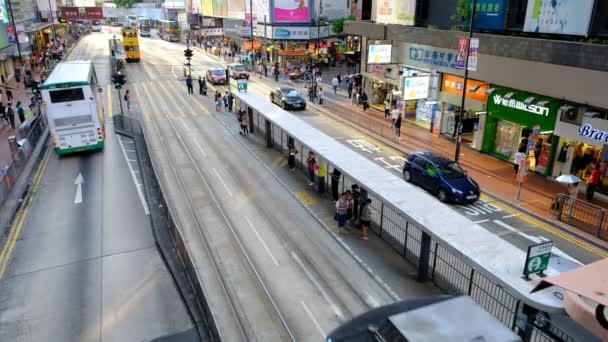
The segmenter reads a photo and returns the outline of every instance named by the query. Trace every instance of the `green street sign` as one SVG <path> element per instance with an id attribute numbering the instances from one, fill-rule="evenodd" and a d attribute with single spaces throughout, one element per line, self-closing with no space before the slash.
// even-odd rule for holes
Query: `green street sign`
<path id="1" fill-rule="evenodd" d="M 539 273 L 540 277 L 544 277 L 543 271 L 547 269 L 548 267 L 553 241 L 546 241 L 538 244 L 529 246 L 523 273 L 524 275 L 524 279 L 529 279 L 528 275 L 530 274 Z"/>
<path id="2" fill-rule="evenodd" d="M 247 91 L 247 80 L 243 80 L 239 79 L 237 82 L 237 89 L 239 92 L 242 91 Z"/>

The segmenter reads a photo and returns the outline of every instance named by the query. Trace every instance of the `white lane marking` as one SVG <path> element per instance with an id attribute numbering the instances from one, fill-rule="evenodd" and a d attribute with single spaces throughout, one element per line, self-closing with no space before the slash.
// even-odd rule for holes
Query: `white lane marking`
<path id="1" fill-rule="evenodd" d="M 135 153 L 136 151 L 135 150 L 125 149 L 125 152 Z"/>
<path id="2" fill-rule="evenodd" d="M 311 311 L 307 306 L 304 301 L 301 301 L 301 304 L 304 310 L 311 320 L 315 326 L 322 337 L 325 338 L 326 336 L 326 334 L 315 317 Z"/>
<path id="3" fill-rule="evenodd" d="M 196 139 L 193 139 L 195 144 L 203 156 L 203 157 L 207 157 L 207 153 L 205 151 Z"/>
<path id="4" fill-rule="evenodd" d="M 518 216 L 520 215 L 516 213 L 516 214 L 507 215 L 502 217 L 503 219 L 505 218 L 509 218 L 517 216 Z"/>
<path id="5" fill-rule="evenodd" d="M 150 213 L 148 205 L 143 193 L 141 186 L 136 186 L 137 192 L 143 207 L 146 215 L 150 215 Z M 134 184 L 139 185 L 139 184 L 132 166 L 130 162 L 127 162 L 128 167 L 133 180 Z M 119 143 L 125 159 L 129 160 L 125 151 L 122 139 L 118 139 Z"/>
<path id="6" fill-rule="evenodd" d="M 473 223 L 477 224 L 487 222 L 490 220 L 488 219 L 483 219 L 485 220 L 474 221 Z"/>
<path id="7" fill-rule="evenodd" d="M 151 70 L 148 64 L 146 63 L 141 64 L 143 65 L 144 70 L 152 80 L 156 80 L 157 77 L 154 74 Z"/>
<path id="8" fill-rule="evenodd" d="M 366 291 L 365 293 L 367 298 L 367 300 L 371 306 L 375 308 L 380 306 L 380 303 L 372 296 Z"/>
<path id="9" fill-rule="evenodd" d="M 250 227 L 254 232 L 256 236 L 272 260 L 276 267 L 278 267 L 279 263 L 270 250 L 266 243 L 255 228 L 247 216 L 245 216 L 245 218 L 247 222 Z"/>
<path id="10" fill-rule="evenodd" d="M 505 228 L 506 229 L 511 231 L 535 243 L 539 243 L 545 241 L 550 241 L 542 236 L 540 237 L 532 236 L 523 232 L 518 229 L 511 226 L 499 220 L 494 220 L 495 223 Z M 582 263 L 576 259 L 562 251 L 554 245 L 552 248 L 552 254 L 555 254 L 561 257 L 569 260 L 582 266 Z"/>
<path id="11" fill-rule="evenodd" d="M 179 77 L 175 74 L 174 70 L 174 66 L 172 64 L 171 69 L 171 71 L 175 78 L 177 79 Z"/>
<path id="12" fill-rule="evenodd" d="M 227 185 L 222 178 L 218 172 L 217 169 L 213 168 L 213 170 L 216 175 L 225 188 L 228 193 L 231 197 L 233 196 L 232 192 L 230 190 Z"/>
<path id="13" fill-rule="evenodd" d="M 314 277 L 310 271 L 306 267 L 302 261 L 296 253 L 292 251 L 292 256 L 298 264 L 303 270 L 309 279 L 321 294 L 331 307 L 335 314 L 338 320 L 343 321 L 344 317 L 337 305 L 334 303 L 328 294 Z"/>
<path id="14" fill-rule="evenodd" d="M 74 204 L 77 204 L 82 203 L 82 184 L 84 181 L 82 176 L 80 172 L 75 180 L 74 184 L 77 186 L 76 191 L 74 202 Z"/>
<path id="15" fill-rule="evenodd" d="M 182 117 L 179 117 L 179 119 L 184 127 L 184 128 L 186 131 L 190 131 L 190 129 L 187 125 Z"/>

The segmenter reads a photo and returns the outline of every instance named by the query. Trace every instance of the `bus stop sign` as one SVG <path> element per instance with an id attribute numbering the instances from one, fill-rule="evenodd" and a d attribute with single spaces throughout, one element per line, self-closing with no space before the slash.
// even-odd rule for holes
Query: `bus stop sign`
<path id="1" fill-rule="evenodd" d="M 543 271 L 547 269 L 548 267 L 553 241 L 545 241 L 538 244 L 532 245 L 528 247 L 527 255 L 524 268 L 524 279 L 529 280 L 528 274 L 539 273 L 539 276 L 544 277 Z"/>
<path id="2" fill-rule="evenodd" d="M 237 81 L 237 89 L 239 92 L 242 91 L 247 91 L 247 80 L 240 79 L 238 80 Z"/>

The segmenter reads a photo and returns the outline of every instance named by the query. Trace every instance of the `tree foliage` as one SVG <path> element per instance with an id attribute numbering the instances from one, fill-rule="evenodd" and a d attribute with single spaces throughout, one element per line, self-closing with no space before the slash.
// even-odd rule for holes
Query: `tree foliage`
<path id="1" fill-rule="evenodd" d="M 336 34 L 340 34 L 343 33 L 344 23 L 345 20 L 355 20 L 355 16 L 351 15 L 351 16 L 345 18 L 341 18 L 335 21 L 331 22 L 332 28 L 332 29 Z"/>
<path id="2" fill-rule="evenodd" d="M 458 0 L 456 7 L 456 14 L 451 16 L 451 19 L 455 24 L 464 26 L 468 23 L 471 12 L 471 0 Z"/>
<path id="3" fill-rule="evenodd" d="M 134 6 L 135 0 L 113 0 L 113 3 L 119 8 L 130 8 Z"/>

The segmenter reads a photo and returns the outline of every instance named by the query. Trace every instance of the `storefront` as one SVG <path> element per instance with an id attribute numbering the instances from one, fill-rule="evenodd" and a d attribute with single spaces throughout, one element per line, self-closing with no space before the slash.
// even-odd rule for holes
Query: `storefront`
<path id="1" fill-rule="evenodd" d="M 487 102 L 487 115 L 483 140 L 482 151 L 508 161 L 512 162 L 515 154 L 521 149 L 529 151 L 530 169 L 540 174 L 551 175 L 553 156 L 557 139 L 554 135 L 557 115 L 560 105 L 559 100 L 535 94 L 494 85 L 490 85 L 490 95 Z M 538 146 L 541 152 L 534 154 L 534 146 Z"/>
<path id="2" fill-rule="evenodd" d="M 569 104 L 564 104 L 559 109 L 555 132 L 559 139 L 557 146 L 552 176 L 557 177 L 563 174 L 574 174 L 586 181 L 595 165 L 599 162 L 602 182 L 598 190 L 604 193 L 608 193 L 608 181 L 605 177 L 608 173 L 608 110 L 587 107 L 583 105 Z"/>
<path id="3" fill-rule="evenodd" d="M 372 107 L 382 111 L 384 110 L 384 104 L 386 99 L 393 105 L 401 104 L 400 103 L 401 92 L 399 88 L 399 74 L 397 66 L 393 65 L 373 65 L 369 64 L 366 72 L 363 72 L 364 82 L 363 81 L 364 89 L 368 96 L 369 105 Z"/>
<path id="4" fill-rule="evenodd" d="M 456 137 L 456 131 L 459 120 L 462 120 L 462 143 L 477 150 L 481 150 L 482 145 L 487 97 L 488 84 L 485 82 L 469 79 L 464 87 L 464 78 L 448 74 L 443 74 L 441 86 L 441 92 L 439 96 L 439 106 L 441 113 L 439 132 L 442 136 L 452 137 Z M 466 89 L 465 94 L 465 106 L 461 116 L 461 110 L 463 89 Z"/>

